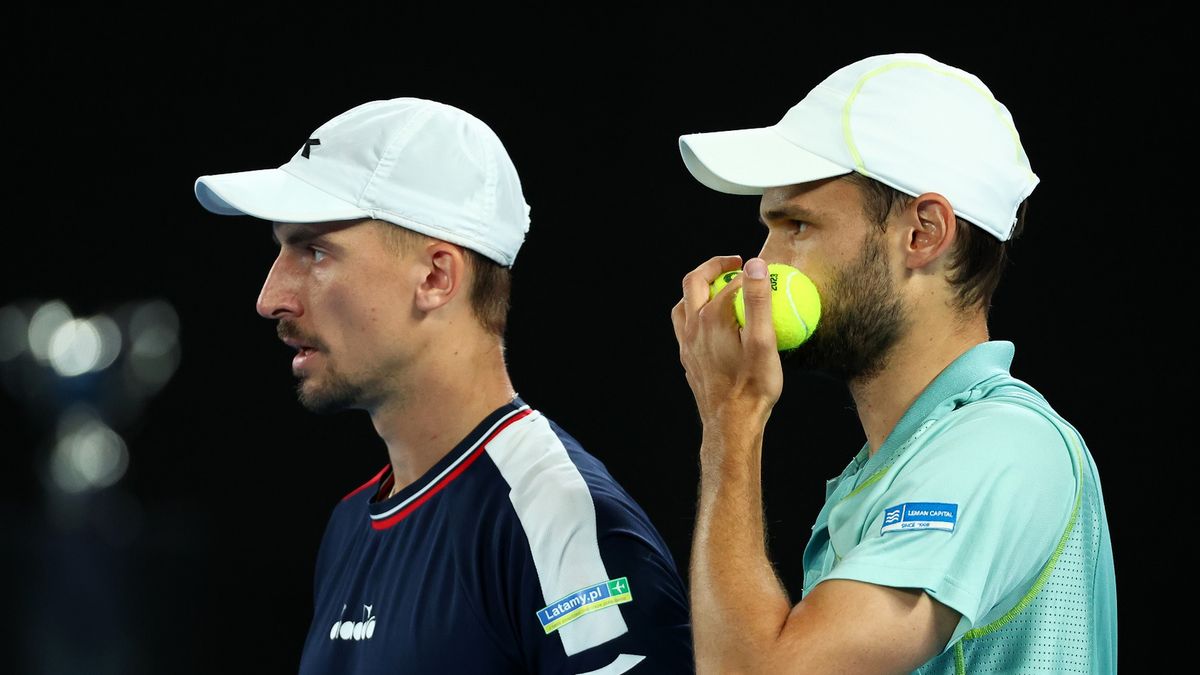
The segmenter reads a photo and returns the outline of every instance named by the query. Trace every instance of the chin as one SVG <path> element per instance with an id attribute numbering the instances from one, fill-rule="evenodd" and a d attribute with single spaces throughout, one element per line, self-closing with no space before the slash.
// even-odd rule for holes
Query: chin
<path id="1" fill-rule="evenodd" d="M 320 414 L 328 414 L 356 408 L 357 397 L 352 387 L 342 387 L 318 386 L 309 379 L 305 379 L 297 387 L 297 397 L 301 405 L 312 412 Z"/>

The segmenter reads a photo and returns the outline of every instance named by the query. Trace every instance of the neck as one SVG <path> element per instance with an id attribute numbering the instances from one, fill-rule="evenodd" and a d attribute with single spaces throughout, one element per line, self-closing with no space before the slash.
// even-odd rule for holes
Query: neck
<path id="1" fill-rule="evenodd" d="M 922 329 L 918 331 L 911 330 L 889 353 L 887 365 L 869 379 L 851 381 L 849 386 L 867 439 L 870 455 L 874 456 L 904 414 L 931 382 L 952 362 L 973 347 L 988 340 L 986 321 L 981 314 L 967 322 L 930 322 L 914 321 L 913 326 L 955 326 L 950 330 L 942 331 Z"/>
<path id="2" fill-rule="evenodd" d="M 414 368 L 399 392 L 370 411 L 374 428 L 387 446 L 394 477 L 394 490 L 398 491 L 417 480 L 461 441 L 491 412 L 512 400 L 515 395 L 503 361 L 502 348 L 498 339 L 472 349 L 460 344 L 441 357 L 423 357 L 420 368 Z"/>

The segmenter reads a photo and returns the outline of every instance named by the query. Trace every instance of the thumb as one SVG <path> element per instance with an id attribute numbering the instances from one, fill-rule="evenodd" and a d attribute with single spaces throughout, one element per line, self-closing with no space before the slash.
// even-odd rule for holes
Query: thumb
<path id="1" fill-rule="evenodd" d="M 745 326 L 742 335 L 754 342 L 775 349 L 776 339 L 772 316 L 772 291 L 766 262 L 760 258 L 752 258 L 743 266 L 743 288 L 745 311 Z"/>

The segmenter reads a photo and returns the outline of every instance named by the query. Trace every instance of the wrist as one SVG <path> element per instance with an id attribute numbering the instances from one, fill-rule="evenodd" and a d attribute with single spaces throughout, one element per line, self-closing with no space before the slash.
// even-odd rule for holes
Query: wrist
<path id="1" fill-rule="evenodd" d="M 738 417 L 704 425 L 700 453 L 702 474 L 715 478 L 717 474 L 723 475 L 746 474 L 746 476 L 757 475 L 765 429 L 765 421 L 747 417 Z"/>
<path id="2" fill-rule="evenodd" d="M 700 416 L 704 437 L 745 437 L 757 435 L 761 437 L 774 406 L 763 402 L 736 402 L 727 400 L 707 412 L 702 411 Z"/>

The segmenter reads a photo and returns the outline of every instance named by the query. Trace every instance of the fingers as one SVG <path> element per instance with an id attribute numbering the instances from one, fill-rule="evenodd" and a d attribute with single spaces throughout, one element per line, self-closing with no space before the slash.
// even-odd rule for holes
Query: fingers
<path id="1" fill-rule="evenodd" d="M 742 332 L 742 343 L 750 348 L 775 350 L 777 344 L 772 315 L 772 291 L 767 264 L 763 259 L 755 257 L 747 261 L 740 276 L 743 280 L 742 286 L 745 309 L 745 325 Z"/>
<path id="2" fill-rule="evenodd" d="M 709 289 L 712 281 L 721 273 L 727 270 L 740 268 L 742 263 L 741 256 L 716 256 L 703 263 L 685 276 L 683 280 L 683 300 L 685 317 L 694 316 L 709 300 Z"/>
<path id="3" fill-rule="evenodd" d="M 778 399 L 782 386 L 782 374 L 771 315 L 771 289 L 765 261 L 755 258 L 742 269 L 740 256 L 717 256 L 706 261 L 684 277 L 682 297 L 671 310 L 672 325 L 679 345 L 681 363 L 703 420 L 717 419 L 728 411 L 769 410 Z M 709 301 L 711 283 L 721 272 L 744 269 Z M 732 302 L 740 287 L 743 291 L 746 303 L 746 326 L 739 330 Z"/>

